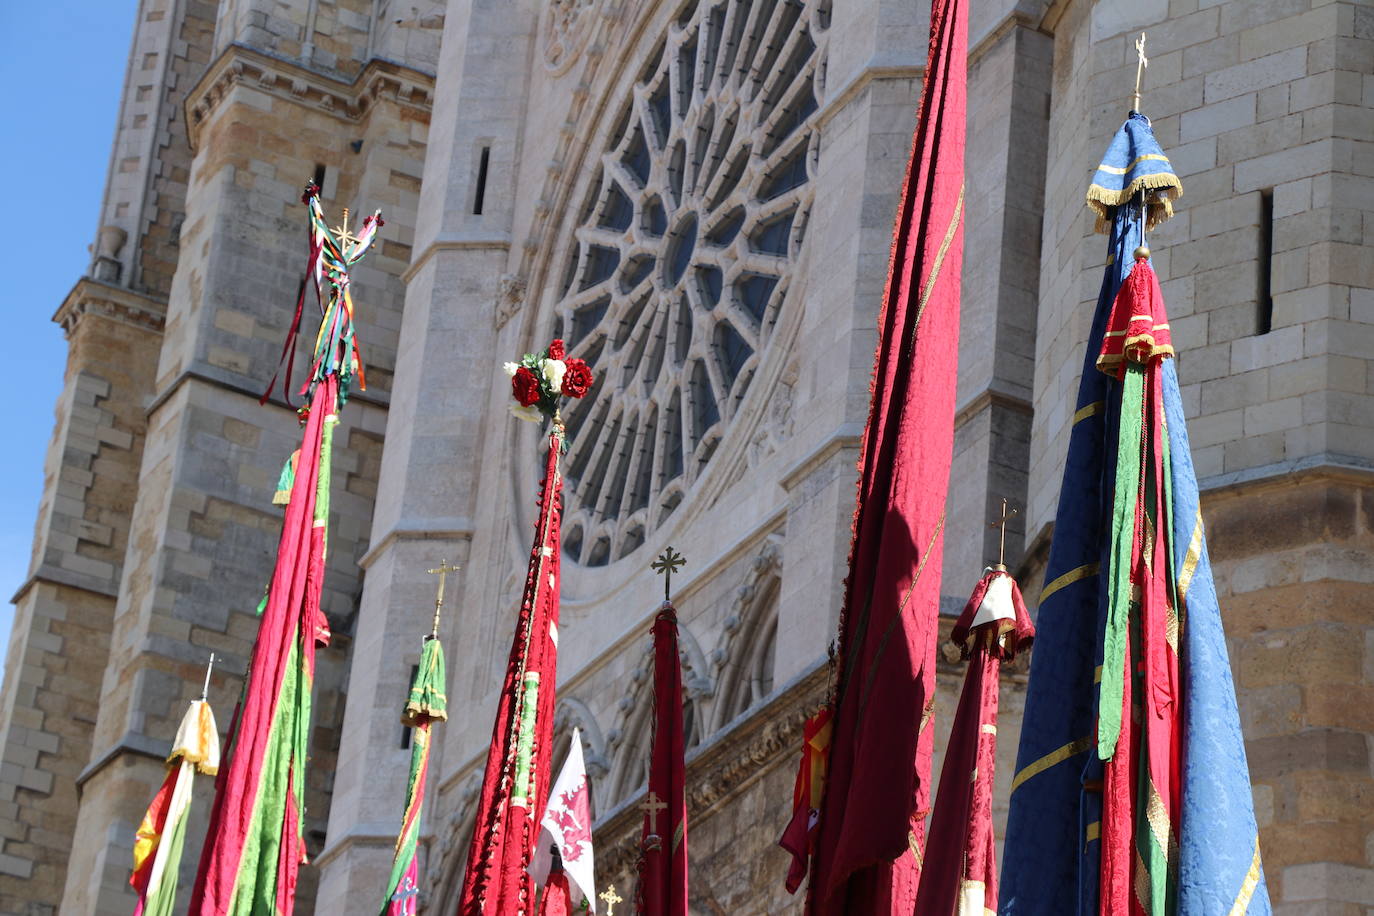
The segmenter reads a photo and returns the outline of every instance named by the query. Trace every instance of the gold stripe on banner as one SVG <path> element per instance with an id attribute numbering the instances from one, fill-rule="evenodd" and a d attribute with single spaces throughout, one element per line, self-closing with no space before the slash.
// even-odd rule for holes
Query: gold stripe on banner
<path id="1" fill-rule="evenodd" d="M 1105 405 L 1104 401 L 1099 400 L 1091 403 L 1077 410 L 1074 415 L 1072 426 L 1080 422 L 1103 411 Z"/>
<path id="2" fill-rule="evenodd" d="M 1200 561 L 1204 537 L 1203 522 L 1199 505 L 1197 512 L 1194 529 L 1189 544 L 1188 550 L 1178 577 L 1177 591 L 1180 599 L 1184 599 Z"/>
<path id="3" fill-rule="evenodd" d="M 1012 794 L 1027 780 L 1080 753 L 1087 750 L 1093 746 L 1095 739 L 1094 735 L 1088 735 L 1070 742 L 1028 765 L 1015 775 L 1011 789 Z"/>
<path id="4" fill-rule="evenodd" d="M 923 854 L 914 831 L 909 831 L 908 836 L 908 843 L 909 849 L 916 862 L 918 870 L 923 868 Z"/>
<path id="5" fill-rule="evenodd" d="M 1256 836 L 1254 853 L 1252 862 L 1243 882 L 1235 902 L 1230 911 L 1230 916 L 1245 916 L 1250 901 L 1257 887 L 1261 869 L 1261 860 L 1258 835 Z"/>
<path id="6" fill-rule="evenodd" d="M 1101 821 L 1093 821 L 1086 826 L 1085 831 L 1085 848 L 1087 843 L 1091 843 L 1100 839 L 1100 833 Z"/>
<path id="7" fill-rule="evenodd" d="M 935 260 L 920 297 L 913 329 L 913 344 L 920 320 L 940 273 L 941 268 L 961 221 L 965 188 L 961 184 L 961 189 L 952 218 L 937 253 Z"/>
<path id="8" fill-rule="evenodd" d="M 1046 585 L 1042 591 L 1040 598 L 1042 604 L 1058 591 L 1078 581 L 1096 575 L 1099 571 L 1100 565 L 1097 561 L 1079 567 L 1062 574 Z"/>
<path id="9" fill-rule="evenodd" d="M 1137 165 L 1144 161 L 1168 161 L 1167 156 L 1160 154 L 1143 154 L 1131 162 L 1127 167 L 1123 168 L 1105 165 L 1099 165 L 1097 171 L 1115 175 L 1125 175 Z"/>

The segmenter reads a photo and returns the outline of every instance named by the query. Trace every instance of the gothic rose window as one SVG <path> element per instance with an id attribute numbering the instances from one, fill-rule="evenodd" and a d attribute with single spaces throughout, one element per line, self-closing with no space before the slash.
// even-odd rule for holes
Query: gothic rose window
<path id="1" fill-rule="evenodd" d="M 810 209 L 820 58 L 818 42 L 828 24 L 829 3 L 814 0 L 700 0 L 684 4 L 626 91 L 582 204 L 561 277 L 558 324 L 571 353 L 592 363 L 603 380 L 594 396 L 573 405 L 566 417 L 571 446 L 566 459 L 565 553 L 585 565 L 599 566 L 632 553 L 677 508 L 710 463 L 749 389 L 782 310 L 795 307 L 788 293 L 792 269 L 802 249 Z"/>

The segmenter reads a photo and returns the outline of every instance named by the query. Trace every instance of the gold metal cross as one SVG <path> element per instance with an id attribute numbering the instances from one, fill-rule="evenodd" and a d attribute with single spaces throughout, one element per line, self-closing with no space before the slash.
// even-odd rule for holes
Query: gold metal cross
<path id="1" fill-rule="evenodd" d="M 332 231 L 339 240 L 341 251 L 348 246 L 350 242 L 356 243 L 360 240 L 350 232 L 348 226 L 349 217 L 350 213 L 349 208 L 345 207 L 342 212 L 342 222 L 340 226 L 333 227 Z"/>
<path id="2" fill-rule="evenodd" d="M 988 528 L 1000 528 L 999 539 L 999 558 L 996 568 L 1005 571 L 1005 539 L 1006 527 L 1009 521 L 1018 515 L 1018 510 L 1013 509 L 1009 514 L 1007 510 L 1008 502 L 1007 498 L 1002 498 L 1001 513 L 1001 519 L 989 523 Z"/>
<path id="3" fill-rule="evenodd" d="M 1148 60 L 1145 55 L 1144 50 L 1146 38 L 1146 33 L 1142 32 L 1139 39 L 1135 40 L 1135 47 L 1137 52 L 1138 62 L 1135 86 L 1133 97 L 1132 110 L 1139 112 L 1141 96 L 1141 86 L 1143 71 L 1148 65 Z"/>
<path id="4" fill-rule="evenodd" d="M 657 573 L 665 576 L 665 601 L 671 601 L 671 592 L 670 587 L 671 575 L 685 564 L 685 558 L 669 545 L 663 553 L 650 565 Z"/>
<path id="5" fill-rule="evenodd" d="M 613 910 L 616 903 L 623 902 L 623 899 L 616 892 L 614 884 L 608 886 L 606 890 L 599 895 L 600 899 L 607 904 L 607 908 L 605 916 L 613 916 Z"/>
<path id="6" fill-rule="evenodd" d="M 432 631 L 432 637 L 437 638 L 440 619 L 443 603 L 446 579 L 447 573 L 457 571 L 460 567 L 447 565 L 447 559 L 442 559 L 439 567 L 427 570 L 428 574 L 436 574 L 440 576 L 436 597 Z"/>
<path id="7" fill-rule="evenodd" d="M 667 803 L 658 797 L 654 792 L 650 791 L 644 802 L 640 806 L 641 808 L 650 819 L 650 825 L 651 831 L 657 831 L 657 817 L 660 812 L 668 807 Z"/>

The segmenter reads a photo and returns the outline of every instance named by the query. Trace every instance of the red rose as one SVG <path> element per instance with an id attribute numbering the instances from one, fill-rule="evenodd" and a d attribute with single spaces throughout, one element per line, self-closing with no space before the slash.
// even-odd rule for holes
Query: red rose
<path id="1" fill-rule="evenodd" d="M 566 369 L 561 388 L 562 394 L 572 397 L 581 398 L 587 393 L 594 381 L 592 370 L 584 360 L 577 358 L 566 360 Z"/>
<path id="2" fill-rule="evenodd" d="M 536 404 L 541 399 L 541 393 L 539 379 L 527 368 L 520 366 L 512 378 L 512 389 L 514 397 L 523 406 L 530 406 Z"/>
<path id="3" fill-rule="evenodd" d="M 548 358 L 562 360 L 565 358 L 565 347 L 564 342 L 561 338 L 554 338 L 551 342 L 548 349 Z"/>

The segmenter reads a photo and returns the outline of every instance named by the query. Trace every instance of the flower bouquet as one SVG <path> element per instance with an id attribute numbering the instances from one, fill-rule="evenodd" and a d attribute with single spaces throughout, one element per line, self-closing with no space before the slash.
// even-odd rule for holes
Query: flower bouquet
<path id="1" fill-rule="evenodd" d="M 539 423 L 544 418 L 559 420 L 559 399 L 564 396 L 582 398 L 588 393 L 594 381 L 594 375 L 586 362 L 578 358 L 567 358 L 563 339 L 554 338 L 545 350 L 537 353 L 527 353 L 517 362 L 505 362 L 503 369 L 511 379 L 513 397 L 517 403 L 510 406 L 511 413 L 521 419 Z"/>

